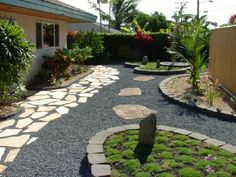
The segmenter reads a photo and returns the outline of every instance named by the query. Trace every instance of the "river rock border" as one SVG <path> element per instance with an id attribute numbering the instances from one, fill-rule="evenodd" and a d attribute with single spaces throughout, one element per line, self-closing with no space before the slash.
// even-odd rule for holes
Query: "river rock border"
<path id="1" fill-rule="evenodd" d="M 176 70 L 164 71 L 166 70 L 162 71 L 158 71 L 148 70 L 144 70 L 139 66 L 140 67 L 135 67 L 134 69 L 134 73 L 139 74 L 154 75 L 171 75 L 178 74 L 182 74 L 186 73 L 188 68 L 178 69 L 180 70 Z"/>
<path id="2" fill-rule="evenodd" d="M 201 111 L 201 113 L 211 116 L 219 118 L 223 118 L 228 119 L 232 121 L 232 117 L 233 118 L 236 118 L 236 114 L 232 114 L 231 112 L 227 111 L 221 111 L 214 107 L 210 107 L 203 104 L 188 101 L 170 92 L 166 86 L 168 82 L 174 79 L 180 77 L 184 77 L 188 75 L 186 74 L 182 74 L 184 75 L 173 76 L 166 79 L 160 82 L 159 86 L 159 90 L 164 98 L 165 98 L 173 102 L 185 107 L 191 108 L 197 111 Z M 235 121 L 236 119 L 233 119 Z"/>
<path id="3" fill-rule="evenodd" d="M 90 139 L 88 143 L 86 153 L 87 151 L 88 169 L 88 176 L 95 177 L 107 177 L 111 176 L 111 168 L 109 164 L 107 163 L 105 155 L 103 146 L 107 138 L 112 135 L 116 133 L 128 130 L 139 129 L 139 125 L 137 124 L 131 124 L 129 125 L 119 126 L 106 129 L 97 133 Z M 206 136 L 206 135 L 194 132 L 183 129 L 172 127 L 160 125 L 161 126 L 157 126 L 157 129 L 160 130 L 168 131 L 180 134 L 185 135 L 203 142 L 217 146 L 232 153 L 236 154 L 236 146 L 234 146 L 230 144 L 226 144 L 225 142 Z"/>

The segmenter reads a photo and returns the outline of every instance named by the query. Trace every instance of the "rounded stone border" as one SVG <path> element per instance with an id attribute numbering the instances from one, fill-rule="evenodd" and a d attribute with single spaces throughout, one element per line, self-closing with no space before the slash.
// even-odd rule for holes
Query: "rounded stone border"
<path id="1" fill-rule="evenodd" d="M 97 177 L 111 176 L 111 168 L 109 164 L 107 163 L 104 151 L 103 146 L 107 138 L 112 135 L 116 133 L 128 130 L 139 129 L 139 125 L 137 124 L 130 124 L 132 125 L 127 125 L 114 127 L 101 131 L 97 133 L 89 140 L 86 151 L 88 163 L 88 176 Z M 158 128 L 156 129 L 161 130 L 168 131 L 180 134 L 189 136 L 190 137 L 206 143 L 214 145 L 220 148 L 228 151 L 232 153 L 236 154 L 236 146 L 234 146 L 230 144 L 226 144 L 225 142 L 206 136 L 206 135 L 182 129 L 167 126 L 163 126 L 161 125 L 156 127 Z"/>
<path id="2" fill-rule="evenodd" d="M 163 71 L 158 71 L 148 70 L 144 70 L 140 67 L 135 67 L 134 69 L 134 73 L 139 74 L 154 75 L 171 75 L 178 74 L 182 74 L 186 73 L 188 68 L 185 68 L 177 70 Z"/>
<path id="3" fill-rule="evenodd" d="M 10 118 L 16 115 L 21 114 L 24 110 L 24 108 L 20 106 L 16 105 L 12 105 L 17 108 L 17 110 L 10 113 L 6 115 L 1 115 L 0 113 L 0 121 Z"/>
<path id="4" fill-rule="evenodd" d="M 125 67 L 129 68 L 133 68 L 141 66 L 141 64 L 137 64 L 129 62 L 125 62 L 124 65 Z"/>
<path id="5" fill-rule="evenodd" d="M 160 62 L 160 65 L 163 66 L 167 66 L 180 67 L 188 67 L 191 66 L 187 63 L 183 62 L 173 62 L 175 63 L 171 62 Z"/>
<path id="6" fill-rule="evenodd" d="M 88 69 L 89 70 L 84 73 L 80 74 L 77 74 L 79 75 L 73 77 L 71 80 L 67 81 L 61 85 L 57 86 L 47 87 L 39 87 L 41 86 L 29 87 L 27 86 L 26 88 L 29 90 L 36 90 L 34 91 L 46 90 L 59 89 L 67 87 L 71 85 L 81 79 L 94 72 L 92 71 L 94 70 Z"/>
<path id="7" fill-rule="evenodd" d="M 236 114 L 232 114 L 231 112 L 227 111 L 221 111 L 214 107 L 210 107 L 203 104 L 196 103 L 192 102 L 190 102 L 170 92 L 166 86 L 167 83 L 173 79 L 180 77 L 185 77 L 188 75 L 186 74 L 182 74 L 184 75 L 173 76 L 166 79 L 160 82 L 159 86 L 159 90 L 164 98 L 165 98 L 173 102 L 185 107 L 191 108 L 197 111 L 201 111 L 201 113 L 211 116 L 219 118 L 224 118 L 228 119 L 232 121 L 232 119 L 232 118 L 236 118 Z M 233 120 L 234 122 L 236 119 L 235 120 Z"/>

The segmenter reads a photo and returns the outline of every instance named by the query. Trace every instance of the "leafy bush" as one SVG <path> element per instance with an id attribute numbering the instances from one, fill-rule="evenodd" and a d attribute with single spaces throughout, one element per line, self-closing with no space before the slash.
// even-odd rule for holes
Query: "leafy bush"
<path id="1" fill-rule="evenodd" d="M 56 85 L 61 83 L 61 79 L 67 79 L 73 75 L 72 73 L 72 69 L 70 67 L 74 61 L 73 59 L 65 55 L 64 51 L 58 48 L 53 56 L 43 56 L 44 60 L 43 64 L 42 65 L 42 71 L 36 76 L 38 77 L 43 81 L 47 81 L 48 83 L 52 85 Z"/>
<path id="2" fill-rule="evenodd" d="M 80 64 L 85 62 L 88 59 L 92 57 L 92 49 L 90 47 L 80 48 L 79 46 L 75 46 L 75 47 L 68 51 L 68 56 L 74 60 L 76 62 Z"/>
<path id="3" fill-rule="evenodd" d="M 34 45 L 30 42 L 26 40 L 26 36 L 24 32 L 20 26 L 14 24 L 8 19 L 0 19 L 0 74 L 0 100 L 1 104 L 5 105 L 11 98 L 17 96 L 20 87 L 22 89 L 22 84 L 26 74 L 29 71 L 33 54 Z"/>
<path id="4" fill-rule="evenodd" d="M 184 169 L 180 169 L 179 172 L 180 176 L 183 177 L 202 177 L 202 176 L 199 171 L 194 170 L 196 169 L 190 168 L 182 168 Z"/>
<path id="5" fill-rule="evenodd" d="M 74 46 L 77 46 L 82 49 L 88 47 L 90 47 L 91 48 L 92 56 L 95 57 L 99 56 L 103 51 L 104 49 L 102 36 L 101 36 L 96 33 L 92 31 L 93 32 L 80 32 L 75 35 L 74 42 Z"/>

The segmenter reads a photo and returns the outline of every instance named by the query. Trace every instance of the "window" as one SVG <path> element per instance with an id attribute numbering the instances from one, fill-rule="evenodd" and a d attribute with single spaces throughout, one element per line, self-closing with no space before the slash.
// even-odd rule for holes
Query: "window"
<path id="1" fill-rule="evenodd" d="M 58 47 L 59 45 L 59 26 L 58 24 L 48 23 L 36 23 L 36 43 L 37 49 L 52 47 Z"/>

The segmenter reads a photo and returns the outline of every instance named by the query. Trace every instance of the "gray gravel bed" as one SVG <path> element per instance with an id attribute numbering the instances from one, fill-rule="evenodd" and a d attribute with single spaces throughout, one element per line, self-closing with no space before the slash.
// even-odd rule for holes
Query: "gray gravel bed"
<path id="1" fill-rule="evenodd" d="M 23 147 L 14 162 L 10 164 L 4 175 L 11 177 L 32 177 L 36 176 L 53 177 L 69 177 L 86 176 L 86 170 L 85 153 L 88 140 L 96 133 L 102 130 L 114 126 L 135 123 L 139 123 L 139 120 L 125 120 L 118 118 L 112 110 L 112 106 L 129 103 L 140 104 L 158 111 L 157 116 L 157 125 L 166 125 L 185 129 L 201 133 L 218 139 L 236 145 L 236 123 L 222 120 L 204 115 L 181 107 L 173 104 L 165 100 L 158 91 L 158 84 L 167 76 L 154 76 L 156 79 L 146 82 L 134 81 L 133 78 L 141 75 L 133 74 L 133 69 L 125 68 L 121 65 L 115 65 L 111 67 L 119 68 L 120 74 L 120 80 L 101 89 L 98 94 L 88 99 L 87 104 L 80 104 L 77 108 L 70 109 L 69 114 L 65 115 L 60 119 L 49 123 L 45 128 L 34 134 L 34 136 L 39 137 L 34 143 Z M 119 90 L 127 87 L 139 87 L 142 91 L 142 96 L 126 97 L 118 97 Z"/>

